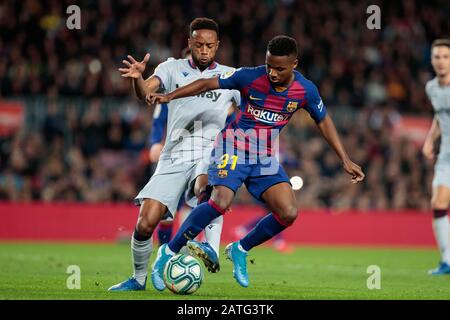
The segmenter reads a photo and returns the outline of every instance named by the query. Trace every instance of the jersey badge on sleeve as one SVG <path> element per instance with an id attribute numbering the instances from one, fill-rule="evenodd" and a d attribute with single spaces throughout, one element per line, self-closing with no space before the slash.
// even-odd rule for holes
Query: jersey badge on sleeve
<path id="1" fill-rule="evenodd" d="M 298 102 L 294 101 L 290 101 L 287 106 L 287 111 L 289 112 L 293 112 L 297 109 L 298 105 Z"/>

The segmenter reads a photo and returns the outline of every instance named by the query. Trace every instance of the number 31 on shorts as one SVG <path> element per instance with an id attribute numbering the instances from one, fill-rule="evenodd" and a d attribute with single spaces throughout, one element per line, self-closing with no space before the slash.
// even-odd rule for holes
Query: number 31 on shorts
<path id="1" fill-rule="evenodd" d="M 230 159 L 230 158 L 229 154 L 224 154 L 221 158 L 221 162 L 217 167 L 218 169 L 222 169 L 226 167 Z M 230 168 L 231 170 L 235 170 L 237 164 L 238 156 L 236 155 L 232 155 L 231 158 L 232 163 Z"/>

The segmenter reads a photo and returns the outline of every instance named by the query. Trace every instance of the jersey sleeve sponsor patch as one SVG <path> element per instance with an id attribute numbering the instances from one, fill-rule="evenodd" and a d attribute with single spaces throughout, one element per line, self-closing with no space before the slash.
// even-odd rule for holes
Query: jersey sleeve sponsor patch
<path id="1" fill-rule="evenodd" d="M 236 71 L 237 70 L 233 68 L 233 69 L 222 73 L 220 76 L 220 79 L 226 79 L 232 76 Z"/>

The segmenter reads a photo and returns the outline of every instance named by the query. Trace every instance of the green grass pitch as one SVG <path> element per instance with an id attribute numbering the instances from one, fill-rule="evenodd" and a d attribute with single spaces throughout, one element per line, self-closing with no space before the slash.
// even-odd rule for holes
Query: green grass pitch
<path id="1" fill-rule="evenodd" d="M 221 271 L 217 274 L 206 273 L 204 281 L 200 289 L 191 296 L 177 296 L 167 290 L 161 293 L 154 290 L 151 283 L 147 283 L 147 290 L 143 292 L 114 293 L 106 291 L 108 287 L 126 279 L 131 273 L 130 247 L 125 244 L 67 244 L 45 243 L 15 243 L 1 242 L 0 247 L 0 299 L 181 299 L 275 299 L 450 299 L 450 276 L 437 276 L 431 277 L 426 274 L 427 269 L 436 266 L 439 258 L 438 251 L 431 249 L 407 249 L 298 246 L 293 254 L 284 255 L 276 252 L 268 246 L 254 249 L 249 257 L 255 263 L 249 263 L 250 288 L 241 288 L 232 277 L 232 264 L 221 255 Z M 367 285 L 367 267 L 376 264 L 381 270 L 381 289 L 368 290 Z M 78 265 L 81 271 L 81 289 L 67 289 L 66 282 L 69 276 L 66 268 L 71 265 Z M 155 256 L 153 252 L 152 262 Z"/>

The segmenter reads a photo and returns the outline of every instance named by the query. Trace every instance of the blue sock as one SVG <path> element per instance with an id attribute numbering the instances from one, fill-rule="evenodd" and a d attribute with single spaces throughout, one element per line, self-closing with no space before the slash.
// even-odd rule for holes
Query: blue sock
<path id="1" fill-rule="evenodd" d="M 275 218 L 273 214 L 270 213 L 260 220 L 257 224 L 244 238 L 239 241 L 241 245 L 244 250 L 248 251 L 254 247 L 259 245 L 270 239 L 288 227 L 282 224 Z"/>
<path id="2" fill-rule="evenodd" d="M 261 217 L 257 217 L 255 218 L 245 225 L 245 229 L 248 231 L 254 228 L 257 224 L 262 218 Z"/>
<path id="3" fill-rule="evenodd" d="M 161 245 L 169 242 L 172 235 L 173 225 L 174 224 L 165 225 L 159 224 L 158 231 L 158 236 L 159 244 Z"/>
<path id="4" fill-rule="evenodd" d="M 192 210 L 172 240 L 168 244 L 169 247 L 173 252 L 178 253 L 182 247 L 186 244 L 188 240 L 194 239 L 211 221 L 220 216 L 223 212 L 210 200 L 209 201 L 201 204 Z"/>

